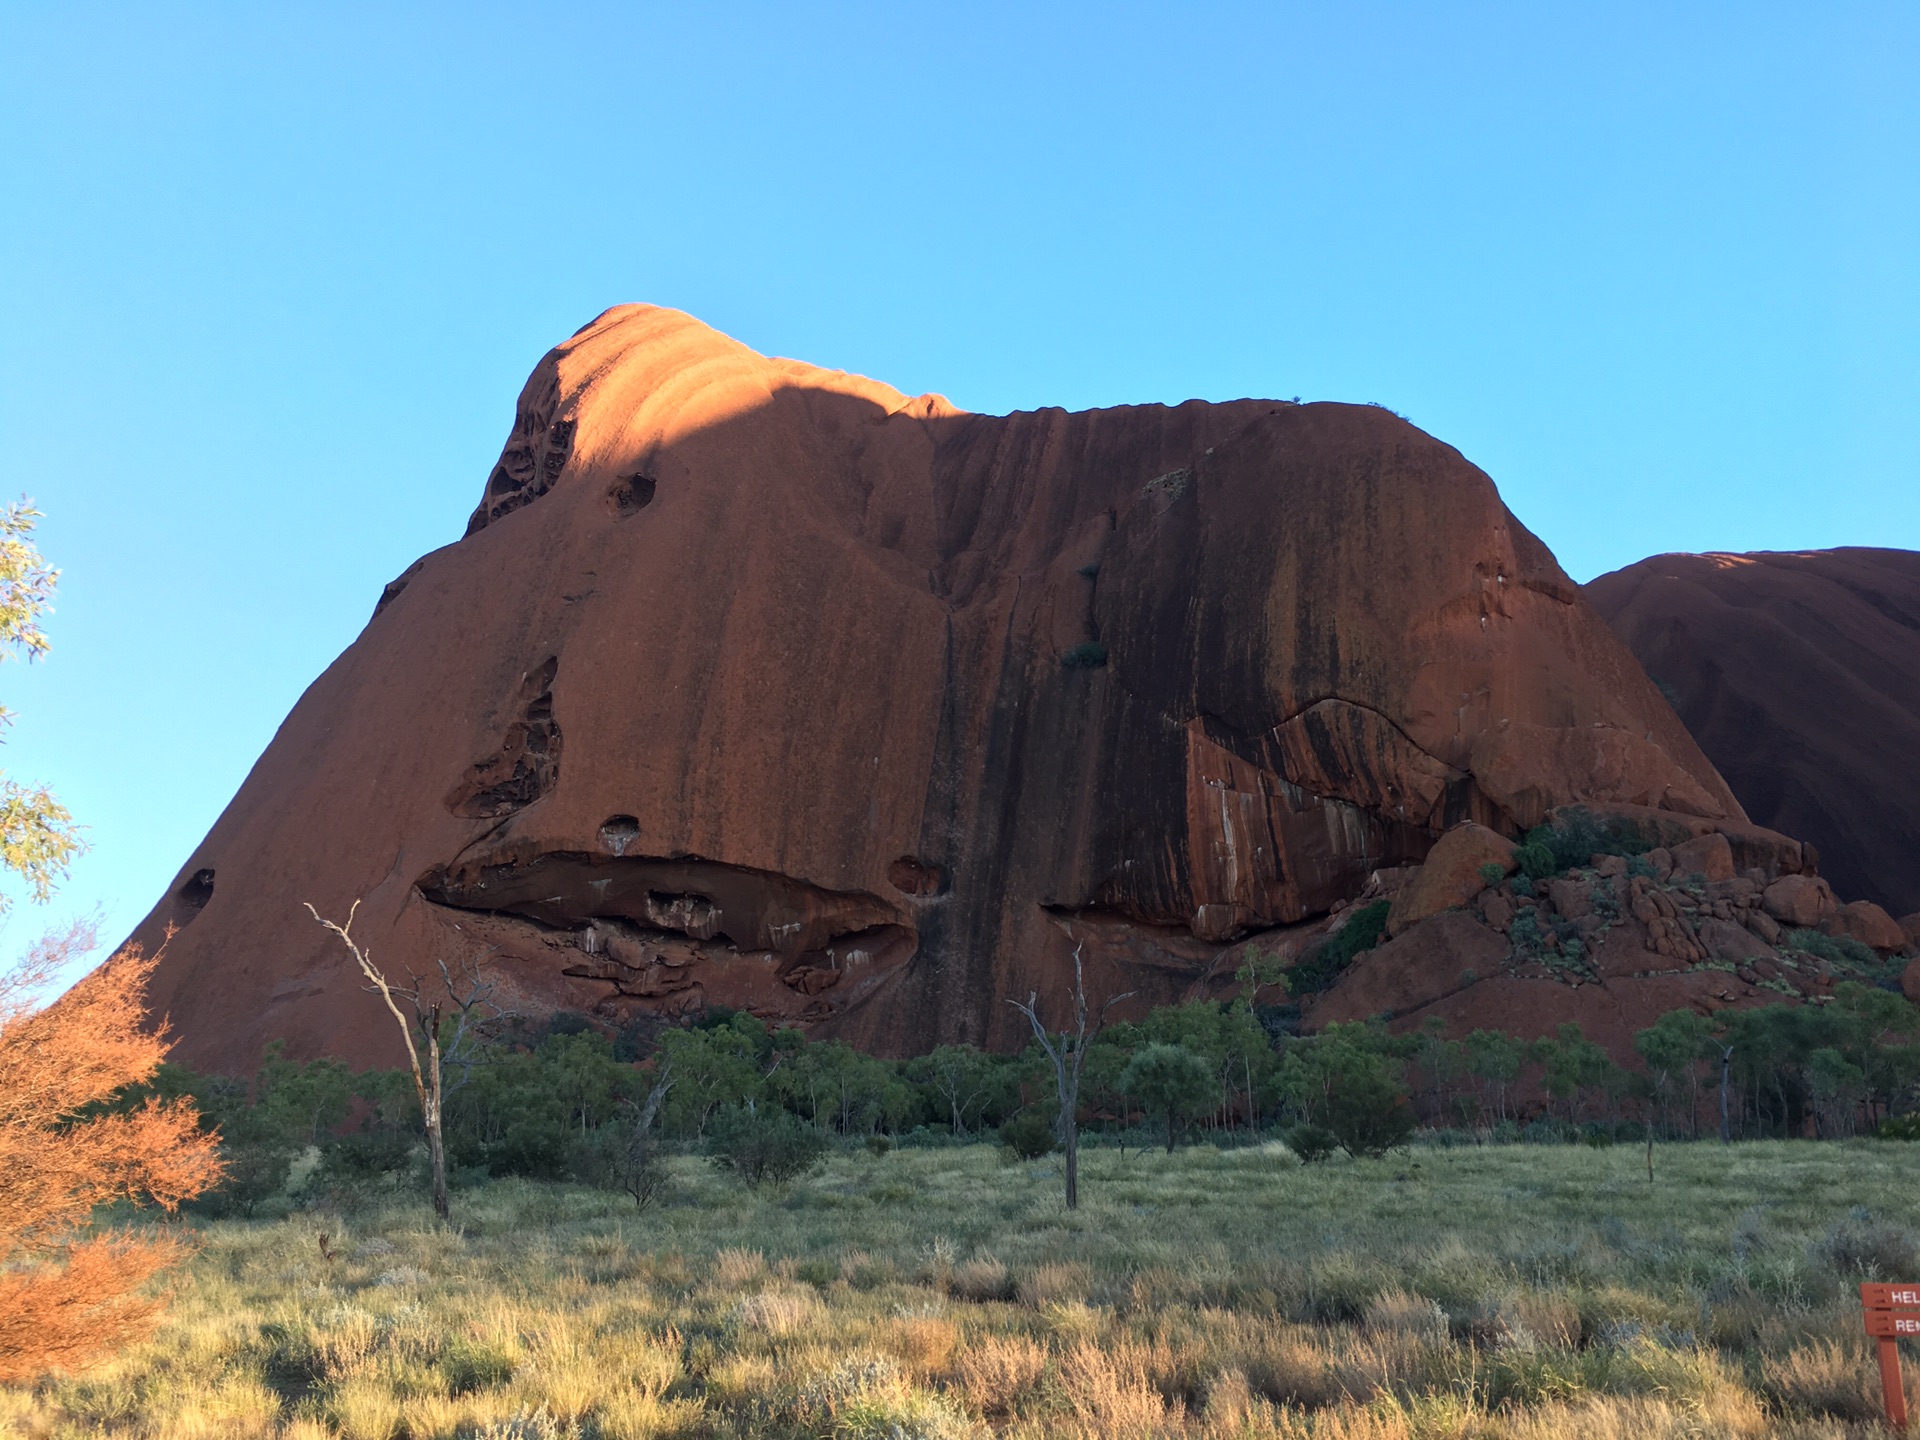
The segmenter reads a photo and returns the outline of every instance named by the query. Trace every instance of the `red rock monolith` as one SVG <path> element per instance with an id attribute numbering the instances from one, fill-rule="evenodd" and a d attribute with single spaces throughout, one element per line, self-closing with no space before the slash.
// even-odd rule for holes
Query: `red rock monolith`
<path id="1" fill-rule="evenodd" d="M 537 1019 L 567 1007 L 614 1027 L 667 1024 L 722 1003 L 891 1054 L 959 1040 L 1011 1046 L 1025 1039 L 1006 997 L 1039 990 L 1043 1014 L 1059 1011 L 1081 945 L 1095 992 L 1133 991 L 1143 1007 L 1215 982 L 1224 948 L 1313 918 L 1466 819 L 1513 837 L 1567 802 L 1618 804 L 1720 824 L 1744 823 L 1741 807 L 1632 657 L 1482 473 L 1451 448 L 1376 406 L 1261 401 L 979 415 L 854 376 L 762 356 L 671 309 L 611 309 L 539 362 L 464 538 L 424 557 L 385 589 L 364 632 L 311 686 L 137 935 L 150 944 L 178 925 L 152 988 L 191 1066 L 243 1070 L 277 1037 L 291 1054 L 392 1064 L 394 1042 L 337 946 L 300 907 L 343 918 L 390 972 L 481 968 L 504 1006 Z"/>
<path id="2" fill-rule="evenodd" d="M 1659 683 L 1755 822 L 1813 843 L 1823 873 L 1841 894 L 1872 900 L 1896 915 L 1920 909 L 1920 692 L 1920 554 L 1910 550 L 1843 548 L 1821 551 L 1656 556 L 1594 580 L 1583 591 Z"/>

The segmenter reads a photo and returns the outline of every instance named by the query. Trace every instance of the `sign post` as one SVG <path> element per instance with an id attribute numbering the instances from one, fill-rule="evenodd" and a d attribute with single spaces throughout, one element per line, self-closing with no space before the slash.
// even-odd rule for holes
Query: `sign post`
<path id="1" fill-rule="evenodd" d="M 1920 1284 L 1863 1283 L 1860 1287 L 1866 1333 L 1876 1340 L 1885 1407 L 1889 1425 L 1902 1429 L 1908 1420 L 1897 1345 L 1899 1337 L 1920 1338 Z"/>

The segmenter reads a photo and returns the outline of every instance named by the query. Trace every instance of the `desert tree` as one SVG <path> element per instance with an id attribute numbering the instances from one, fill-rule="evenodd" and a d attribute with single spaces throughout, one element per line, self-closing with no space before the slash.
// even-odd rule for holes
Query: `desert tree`
<path id="1" fill-rule="evenodd" d="M 907 1075 L 934 1091 L 947 1110 L 952 1134 L 958 1137 L 968 1134 L 969 1120 L 977 1118 L 993 1101 L 1004 1080 L 1002 1068 L 995 1058 L 966 1043 L 937 1046 L 929 1055 L 916 1058 L 907 1067 Z"/>
<path id="2" fill-rule="evenodd" d="M 1690 1010 L 1675 1010 L 1661 1014 L 1651 1027 L 1635 1032 L 1632 1044 L 1647 1064 L 1660 1109 L 1662 1127 L 1670 1137 L 1674 1130 L 1670 1112 L 1672 1083 L 1676 1072 L 1684 1075 L 1688 1083 L 1688 1125 L 1694 1137 L 1698 1139 L 1699 1081 L 1697 1062 L 1710 1053 L 1718 1058 L 1721 1049 L 1712 1041 L 1713 1021 Z"/>
<path id="3" fill-rule="evenodd" d="M 472 961 L 457 979 L 443 957 L 436 959 L 442 986 L 433 991 L 409 970 L 407 986 L 396 985 L 375 965 L 369 952 L 352 936 L 351 929 L 360 901 L 355 899 L 344 924 L 321 917 L 311 903 L 304 905 L 319 923 L 341 939 L 374 993 L 379 995 L 399 1027 L 405 1045 L 429 1154 L 433 1209 L 443 1222 L 449 1215 L 443 1123 L 444 1105 L 448 1092 L 443 1075 L 450 1066 L 470 1071 L 477 1013 L 487 1003 L 493 987 L 481 979 Z"/>
<path id="4" fill-rule="evenodd" d="M 1077 1109 L 1081 1079 L 1089 1045 L 1099 1034 L 1112 1007 L 1132 994 L 1128 992 L 1108 998 L 1096 1014 L 1091 1014 L 1086 995 L 1081 944 L 1074 948 L 1073 1026 L 1053 1034 L 1038 1014 L 1038 993 L 1031 991 L 1027 1001 L 1008 1000 L 1026 1018 L 1052 1067 L 1059 1106 L 1056 1130 L 1065 1159 L 1065 1197 L 1067 1208 L 1078 1208 L 1077 1177 Z"/>
<path id="5" fill-rule="evenodd" d="M 644 1101 L 630 1108 L 630 1121 L 626 1128 L 619 1172 L 621 1186 L 643 1210 L 656 1198 L 665 1184 L 666 1176 L 652 1131 L 662 1106 L 674 1084 L 672 1056 L 663 1056 L 658 1062 L 651 1087 Z"/>
<path id="6" fill-rule="evenodd" d="M 50 645 L 39 621 L 49 608 L 60 572 L 48 566 L 33 544 L 32 534 L 41 513 L 25 499 L 0 507 L 0 658 L 38 659 L 46 654 Z M 24 878 L 37 901 L 47 901 L 55 882 L 66 875 L 70 862 L 86 846 L 69 813 L 44 786 L 23 787 L 0 771 L 0 864 Z M 11 724 L 13 713 L 0 705 L 0 730 Z M 8 898 L 0 893 L 0 913 L 8 907 Z"/>
<path id="7" fill-rule="evenodd" d="M 149 1326 L 159 1306 L 141 1287 L 183 1250 L 178 1239 L 126 1231 L 88 1230 L 94 1207 L 117 1200 L 154 1202 L 167 1210 L 219 1183 L 218 1135 L 203 1128 L 191 1101 L 150 1099 L 134 1108 L 114 1103 L 119 1093 L 152 1077 L 172 1044 L 165 1023 L 149 1023 L 144 996 L 155 962 L 130 945 L 48 1005 L 36 1002 L 96 941 L 90 921 L 48 935 L 0 977 L 0 1381 L 23 1381 L 51 1366 L 73 1366 L 134 1339 Z"/>
<path id="8" fill-rule="evenodd" d="M 1215 1074 L 1206 1059 L 1181 1045 L 1158 1042 L 1148 1044 L 1134 1054 L 1118 1082 L 1121 1093 L 1140 1099 L 1150 1112 L 1162 1112 L 1166 1121 L 1166 1152 L 1171 1155 L 1175 1150 L 1180 1123 L 1203 1113 L 1215 1099 Z"/>

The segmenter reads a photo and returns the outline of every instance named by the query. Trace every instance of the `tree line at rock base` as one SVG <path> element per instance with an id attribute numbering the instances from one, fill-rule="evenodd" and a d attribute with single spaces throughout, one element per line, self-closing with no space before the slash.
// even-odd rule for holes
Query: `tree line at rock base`
<path id="1" fill-rule="evenodd" d="M 1573 1023 L 1534 1041 L 1485 1030 L 1450 1040 L 1435 1027 L 1396 1036 L 1378 1022 L 1331 1025 L 1317 1035 L 1286 1034 L 1280 1011 L 1209 1000 L 1155 1010 L 1141 1022 L 1109 1025 L 1088 1044 L 1078 1106 L 1082 1143 L 1173 1148 L 1189 1138 L 1234 1145 L 1281 1139 L 1305 1161 L 1386 1154 L 1417 1135 L 1440 1144 L 1851 1137 L 1920 1138 L 1920 1009 L 1888 990 L 1846 983 L 1828 1003 L 1665 1015 L 1633 1039 L 1644 1070 L 1622 1067 Z M 634 1035 L 608 1035 L 577 1013 L 494 1034 L 449 1057 L 444 1139 L 454 1187 L 502 1176 L 566 1179 L 628 1192 L 643 1207 L 659 1193 L 666 1151 L 699 1151 L 752 1187 L 794 1179 L 835 1145 L 920 1146 L 995 1140 L 1016 1158 L 1039 1159 L 1059 1144 L 1053 1072 L 1037 1044 L 1010 1056 L 954 1044 L 910 1060 L 885 1060 L 764 1024 L 749 1014 L 716 1010 L 643 1046 Z M 250 1082 L 192 1073 L 172 1064 L 120 1097 L 121 1107 L 190 1097 L 220 1138 L 226 1181 L 193 1204 L 209 1213 L 246 1215 L 287 1203 L 349 1203 L 375 1189 L 410 1183 L 419 1164 L 420 1114 L 406 1071 L 352 1072 L 340 1061 L 289 1062 L 274 1046 Z"/>

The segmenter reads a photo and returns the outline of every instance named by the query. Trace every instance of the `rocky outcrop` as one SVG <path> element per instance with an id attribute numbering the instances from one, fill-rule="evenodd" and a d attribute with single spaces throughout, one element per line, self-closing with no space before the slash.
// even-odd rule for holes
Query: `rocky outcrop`
<path id="1" fill-rule="evenodd" d="M 1871 948 L 1887 951 L 1902 949 L 1908 942 L 1902 926 L 1887 915 L 1884 909 L 1868 901 L 1854 901 L 1837 907 L 1834 913 L 1823 922 L 1823 929 L 1830 935 L 1854 940 Z"/>
<path id="2" fill-rule="evenodd" d="M 1154 1004 L 1226 983 L 1238 946 L 1280 943 L 1463 820 L 1511 838 L 1570 800 L 1641 807 L 1688 837 L 1746 823 L 1739 805 L 1631 656 L 1480 472 L 1450 448 L 1377 407 L 1259 401 L 983 416 L 854 376 L 766 358 L 671 310 L 628 306 L 605 314 L 540 361 L 463 539 L 424 558 L 386 588 L 364 633 L 309 689 L 137 938 L 180 926 L 153 983 L 189 1064 L 241 1069 L 274 1037 L 292 1053 L 392 1063 L 393 1038 L 303 900 L 338 918 L 360 899 L 355 932 L 394 971 L 479 966 L 509 1009 L 588 1009 L 612 1025 L 664 1023 L 721 1003 L 897 1054 L 952 1040 L 1014 1045 L 1024 1038 L 1006 997 L 1034 990 L 1057 1009 L 1079 946 L 1098 989 Z"/>
<path id="3" fill-rule="evenodd" d="M 1392 873 L 1393 913 L 1404 920 L 1389 940 L 1362 954 L 1303 1007 L 1307 1025 L 1384 1018 L 1395 1030 L 1414 1031 L 1435 1024 L 1454 1037 L 1485 1027 L 1527 1038 L 1548 1035 L 1573 1020 L 1624 1064 L 1637 1065 L 1631 1038 L 1665 1012 L 1824 1000 L 1843 982 L 1920 991 L 1920 941 L 1869 901 L 1839 904 L 1826 880 L 1793 867 L 1809 863 L 1808 852 L 1788 839 L 1744 824 L 1692 836 L 1692 823 L 1625 807 L 1569 807 L 1548 818 L 1555 833 L 1608 836 L 1621 852 L 1594 853 L 1538 880 L 1496 865 L 1469 871 L 1456 857 L 1481 840 L 1465 825 L 1447 833 L 1418 870 Z M 1286 958 L 1313 961 L 1317 936 L 1296 941 Z M 1410 898 L 1443 894 L 1459 897 L 1445 907 L 1411 906 Z M 1756 861 L 1735 871 L 1736 856 Z"/>
<path id="4" fill-rule="evenodd" d="M 1515 868 L 1513 842 L 1475 822 L 1463 822 L 1440 837 L 1412 879 L 1393 897 L 1386 924 L 1392 936 L 1437 913 L 1461 906 L 1489 887 L 1490 878 L 1511 874 Z"/>
<path id="5" fill-rule="evenodd" d="M 1657 556 L 1592 581 L 1584 592 L 1656 679 L 1754 821 L 1812 842 L 1820 856 L 1820 870 L 1841 893 L 1870 900 L 1896 915 L 1920 909 L 1920 676 L 1920 552 L 1847 547 L 1813 552 Z"/>

